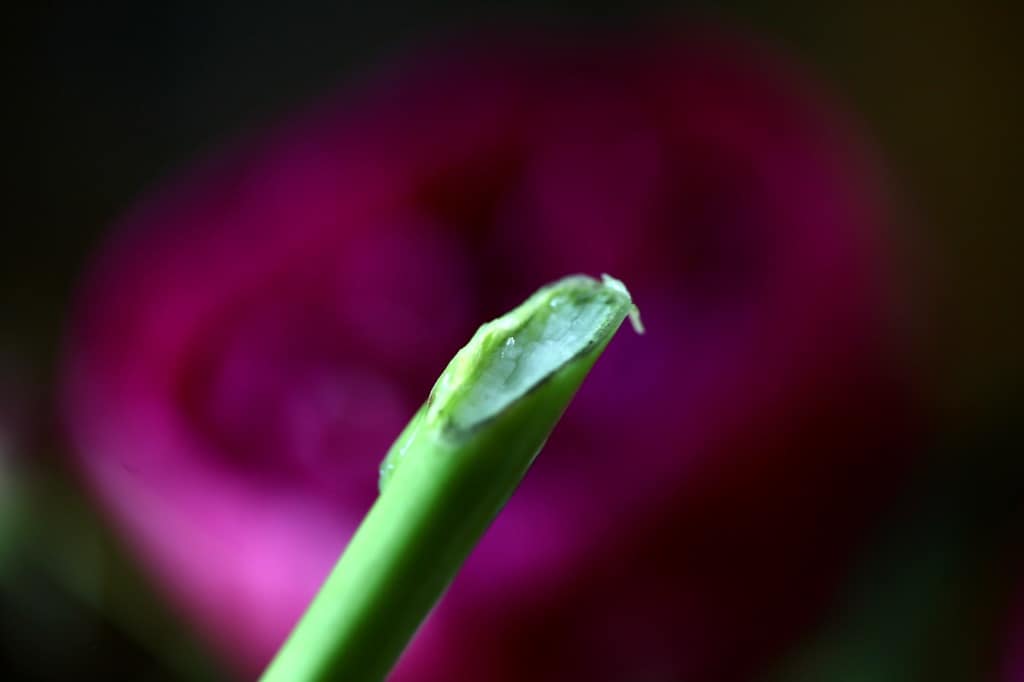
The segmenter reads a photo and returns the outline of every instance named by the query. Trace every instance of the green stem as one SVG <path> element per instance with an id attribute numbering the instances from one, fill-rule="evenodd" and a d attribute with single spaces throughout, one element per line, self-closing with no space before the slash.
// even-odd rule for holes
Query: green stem
<path id="1" fill-rule="evenodd" d="M 378 681 L 386 676 L 419 626 L 455 576 L 462 563 L 513 492 L 601 352 L 628 314 L 640 328 L 629 294 L 621 283 L 605 275 L 603 282 L 576 275 L 546 286 L 509 314 L 482 326 L 444 371 L 427 400 L 392 447 L 381 467 L 381 493 L 311 606 L 263 676 L 264 682 L 321 680 Z"/>

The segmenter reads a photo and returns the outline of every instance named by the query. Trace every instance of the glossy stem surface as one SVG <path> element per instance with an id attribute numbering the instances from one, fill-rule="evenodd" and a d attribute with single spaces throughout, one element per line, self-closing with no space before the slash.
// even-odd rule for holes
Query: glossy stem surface
<path id="1" fill-rule="evenodd" d="M 383 680 L 477 542 L 514 491 L 599 355 L 627 315 L 636 315 L 629 294 L 618 280 L 573 276 L 543 288 L 514 311 L 483 326 L 451 362 L 426 401 L 392 447 L 381 466 L 381 492 L 314 601 L 263 676 L 264 682 L 357 681 Z"/>

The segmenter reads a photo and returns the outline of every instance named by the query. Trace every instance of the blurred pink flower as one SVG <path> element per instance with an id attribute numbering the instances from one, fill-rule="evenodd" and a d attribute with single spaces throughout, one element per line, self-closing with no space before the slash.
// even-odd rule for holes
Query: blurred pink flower
<path id="1" fill-rule="evenodd" d="M 83 286 L 68 344 L 66 410 L 83 467 L 100 498 L 185 613 L 248 675 L 266 663 L 321 582 L 375 495 L 377 464 L 446 362 L 479 323 L 516 303 L 545 281 L 573 272 L 611 273 L 626 280 L 643 310 L 648 336 L 621 335 L 611 346 L 525 481 L 403 660 L 395 679 L 655 679 L 724 680 L 742 677 L 811 623 L 826 602 L 848 551 L 898 469 L 892 454 L 908 424 L 888 287 L 886 219 L 875 170 L 850 125 L 803 75 L 763 50 L 733 40 L 690 34 L 573 43 L 536 36 L 476 43 L 390 70 L 356 96 L 325 102 L 275 132 L 245 140 L 151 197 L 127 216 Z"/>

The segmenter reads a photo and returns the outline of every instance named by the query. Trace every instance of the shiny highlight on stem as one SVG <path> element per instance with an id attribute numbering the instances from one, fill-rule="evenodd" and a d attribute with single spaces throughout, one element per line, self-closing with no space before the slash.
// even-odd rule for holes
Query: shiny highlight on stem
<path id="1" fill-rule="evenodd" d="M 456 354 L 380 466 L 380 495 L 312 604 L 263 676 L 265 682 L 340 680 L 357 682 L 383 679 L 485 531 L 515 489 L 599 355 L 628 315 L 641 333 L 637 311 L 624 284 L 606 274 L 599 280 L 576 274 L 540 289 L 516 309 L 480 327 L 469 343 Z"/>

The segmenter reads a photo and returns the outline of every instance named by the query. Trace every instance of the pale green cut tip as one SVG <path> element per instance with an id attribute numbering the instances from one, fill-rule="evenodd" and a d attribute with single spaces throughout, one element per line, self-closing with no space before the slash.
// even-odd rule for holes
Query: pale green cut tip
<path id="1" fill-rule="evenodd" d="M 644 333 L 639 314 L 625 283 L 605 273 L 600 280 L 584 275 L 571 275 L 544 286 L 513 310 L 481 326 L 466 345 L 456 353 L 433 387 L 428 401 L 381 465 L 382 487 L 401 458 L 404 443 L 423 428 L 457 438 L 495 417 L 560 369 L 604 346 L 628 316 L 636 333 Z"/>
<path id="2" fill-rule="evenodd" d="M 444 420 L 457 431 L 468 430 L 494 416 L 560 368 L 606 341 L 613 335 L 625 317 L 630 316 L 637 330 L 642 331 L 629 291 L 622 282 L 605 274 L 601 281 L 582 275 L 572 275 L 543 287 L 512 311 L 481 326 L 468 343 L 456 355 L 442 374 L 431 393 L 425 418 L 428 423 Z"/>

